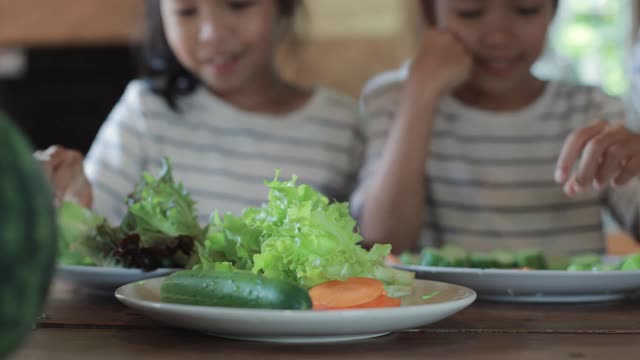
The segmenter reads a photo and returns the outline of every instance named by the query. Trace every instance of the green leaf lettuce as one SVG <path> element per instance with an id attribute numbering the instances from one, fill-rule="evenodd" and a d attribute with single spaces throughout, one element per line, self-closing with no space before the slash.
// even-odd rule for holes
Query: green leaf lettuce
<path id="1" fill-rule="evenodd" d="M 332 202 L 308 185 L 296 185 L 296 176 L 289 181 L 279 181 L 277 172 L 275 179 L 265 184 L 269 187 L 268 203 L 259 208 L 247 208 L 240 217 L 226 213 L 222 221 L 216 212 L 212 217 L 204 244 L 200 249 L 200 267 L 221 270 L 248 270 L 273 278 L 288 280 L 296 283 L 307 289 L 324 282 L 337 279 L 342 280 L 352 277 L 372 277 L 383 281 L 390 295 L 399 296 L 411 290 L 414 273 L 392 269 L 385 265 L 384 259 L 390 252 L 392 246 L 376 244 L 368 251 L 359 245 L 363 237 L 355 231 L 356 221 L 349 215 L 348 203 Z"/>

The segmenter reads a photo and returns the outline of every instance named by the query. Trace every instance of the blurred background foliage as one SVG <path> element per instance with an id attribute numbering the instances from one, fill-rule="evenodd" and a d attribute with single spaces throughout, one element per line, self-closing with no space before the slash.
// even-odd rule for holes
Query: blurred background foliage
<path id="1" fill-rule="evenodd" d="M 542 77 L 560 79 L 583 84 L 600 86 L 611 95 L 623 95 L 629 87 L 628 65 L 629 49 L 632 39 L 633 14 L 634 8 L 632 0 L 562 0 L 549 35 L 549 47 L 546 54 L 533 70 Z"/>

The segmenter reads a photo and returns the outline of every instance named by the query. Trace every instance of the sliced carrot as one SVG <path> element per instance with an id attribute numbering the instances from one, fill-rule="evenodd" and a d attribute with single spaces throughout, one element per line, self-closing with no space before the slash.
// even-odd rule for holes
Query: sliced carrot
<path id="1" fill-rule="evenodd" d="M 398 307 L 401 305 L 401 299 L 397 298 L 390 297 L 384 294 L 382 294 L 375 299 L 369 302 L 354 306 L 350 307 L 334 307 L 318 306 L 314 304 L 313 309 L 316 310 L 339 310 L 358 309 L 375 308 Z"/>
<path id="2" fill-rule="evenodd" d="M 399 298 L 390 297 L 384 294 L 382 294 L 377 298 L 367 303 L 361 304 L 354 307 L 355 308 L 376 308 L 393 307 L 397 307 L 401 305 L 401 299 Z"/>
<path id="3" fill-rule="evenodd" d="M 388 254 L 385 258 L 386 263 L 391 264 L 399 264 L 401 263 L 400 259 L 396 256 L 392 254 Z"/>
<path id="4" fill-rule="evenodd" d="M 352 307 L 369 302 L 377 298 L 384 293 L 384 286 L 382 282 L 376 279 L 360 277 L 353 277 L 344 281 L 336 280 L 331 281 L 320 284 L 310 289 L 309 294 L 313 304 L 313 309 L 321 309 L 344 308 Z"/>

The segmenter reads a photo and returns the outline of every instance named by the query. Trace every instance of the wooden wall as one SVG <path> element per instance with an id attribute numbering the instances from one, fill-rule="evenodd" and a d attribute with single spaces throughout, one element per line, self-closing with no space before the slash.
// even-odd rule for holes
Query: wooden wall
<path id="1" fill-rule="evenodd" d="M 67 45 L 85 46 L 90 45 L 112 45 L 129 43 L 137 30 L 142 13 L 143 0 L 0 0 L 0 46 L 17 46 L 21 47 Z"/>
<path id="2" fill-rule="evenodd" d="M 130 49 L 141 36 L 144 0 L 0 0 L 0 66 L 4 49 L 16 49 L 24 55 L 24 71 L 8 77 L 0 71 L 0 105 L 27 133 L 36 147 L 41 148 L 56 143 L 86 151 L 98 129 L 123 91 L 127 81 L 136 76 L 135 55 Z M 383 70 L 396 67 L 410 56 L 415 38 L 415 0 L 306 0 L 307 16 L 302 16 L 298 27 L 302 41 L 300 47 L 283 49 L 279 54 L 279 64 L 286 77 L 302 84 L 318 83 L 334 87 L 357 98 L 366 79 Z"/>
<path id="3" fill-rule="evenodd" d="M 304 45 L 294 51 L 283 51 L 280 57 L 283 71 L 288 77 L 306 84 L 318 82 L 334 86 L 356 97 L 366 79 L 385 69 L 395 67 L 411 55 L 415 41 L 416 9 L 415 0 L 306 0 L 308 17 L 301 17 L 303 23 L 299 26 Z M 140 36 L 143 0 L 0 0 L 0 47 L 60 47 L 127 46 Z"/>

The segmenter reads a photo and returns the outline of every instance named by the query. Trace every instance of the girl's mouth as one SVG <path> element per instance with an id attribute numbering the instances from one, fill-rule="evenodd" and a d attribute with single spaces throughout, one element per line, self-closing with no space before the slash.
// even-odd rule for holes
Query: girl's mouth
<path id="1" fill-rule="evenodd" d="M 476 63 L 482 71 L 495 76 L 506 76 L 511 74 L 519 67 L 520 61 L 518 57 L 497 57 L 493 58 L 477 58 Z"/>
<path id="2" fill-rule="evenodd" d="M 233 71 L 239 61 L 240 56 L 236 55 L 217 55 L 211 57 L 204 61 L 205 67 L 209 68 L 215 73 L 221 75 L 227 74 Z"/>

